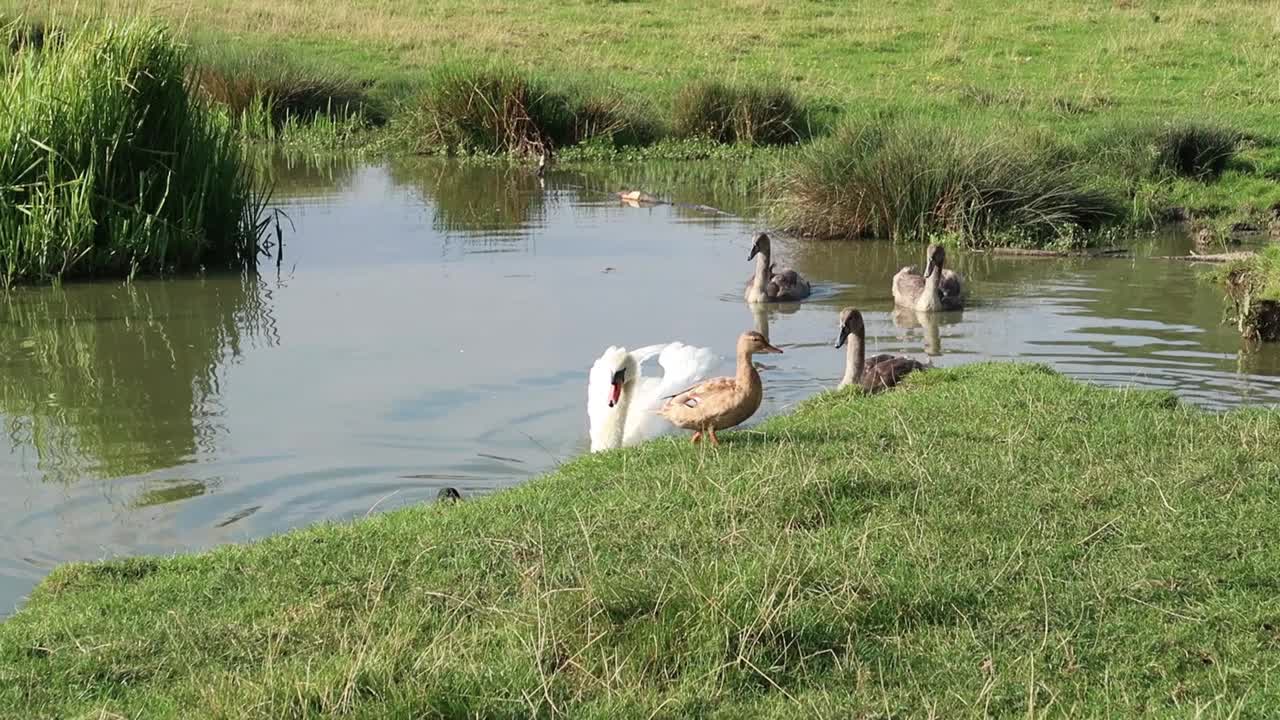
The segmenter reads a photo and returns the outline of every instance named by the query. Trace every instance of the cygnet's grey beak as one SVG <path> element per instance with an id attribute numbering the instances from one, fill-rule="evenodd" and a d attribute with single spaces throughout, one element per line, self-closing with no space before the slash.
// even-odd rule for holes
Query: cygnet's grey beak
<path id="1" fill-rule="evenodd" d="M 846 341 L 849 334 L 849 329 L 842 326 L 837 340 L 834 347 L 838 349 L 839 348 L 843 347 Z"/>

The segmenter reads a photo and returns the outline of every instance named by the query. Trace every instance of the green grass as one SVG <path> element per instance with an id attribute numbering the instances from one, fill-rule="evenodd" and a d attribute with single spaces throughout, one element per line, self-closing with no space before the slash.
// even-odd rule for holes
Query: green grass
<path id="1" fill-rule="evenodd" d="M 987 364 L 915 375 L 900 391 L 872 397 L 830 392 L 754 429 L 725 433 L 720 449 L 692 446 L 682 437 L 574 460 L 547 476 L 483 499 L 411 508 L 350 524 L 326 525 L 194 556 L 132 559 L 61 567 L 41 584 L 26 607 L 0 625 L 0 712 L 16 717 L 577 717 L 1270 717 L 1280 700 L 1268 676 L 1280 652 L 1280 557 L 1269 548 L 1280 527 L 1274 508 L 1280 414 L 1273 410 L 1211 414 L 1181 405 L 1168 394 L 1091 388 L 1036 366 Z"/>
<path id="2" fill-rule="evenodd" d="M 0 155 L 0 285 L 65 278 L 121 277 L 144 273 L 251 267 L 256 263 L 265 194 L 242 161 L 238 136 L 225 119 L 191 96 L 187 86 L 188 64 L 186 54 L 163 29 L 142 22 L 125 22 L 69 33 L 61 43 L 23 46 L 6 59 L 7 69 L 0 81 L 0 139 L 7 151 Z"/>
<path id="3" fill-rule="evenodd" d="M 1280 202 L 1280 122 L 1270 109 L 1280 102 L 1280 57 L 1273 50 L 1280 9 L 1243 0 L 1210 5 L 1184 0 L 1149 7 L 1129 0 L 1064 5 L 1039 1 L 1015 8 L 989 0 L 945 6 L 914 0 L 885 11 L 873 3 L 771 5 L 748 0 L 693 6 L 668 0 L 633 3 L 580 1 L 543 4 L 535 14 L 513 0 L 413 2 L 388 4 L 349 2 L 318 8 L 299 0 L 264 5 L 246 0 L 160 2 L 156 0 L 0 0 L 0 11 L 70 19 L 137 13 L 168 19 L 216 66 L 233 67 L 235 58 L 275 58 L 271 63 L 240 62 L 246 72 L 281 77 L 281 67 L 307 69 L 283 75 L 301 87 L 336 78 L 381 109 L 402 132 L 380 141 L 339 121 L 312 137 L 294 127 L 302 146 L 372 146 L 381 151 L 525 152 L 552 137 L 560 146 L 588 141 L 576 158 L 623 160 L 652 156 L 695 158 L 719 152 L 664 142 L 654 153 L 634 152 L 635 143 L 690 137 L 735 142 L 748 157 L 754 144 L 821 136 L 844 121 L 877 112 L 965 135 L 979 127 L 982 144 L 1001 144 L 1005 132 L 1043 137 L 1094 162 L 1086 189 L 1105 192 L 1124 224 L 1150 228 L 1176 207 L 1198 217 L 1222 218 Z M 467 74 L 451 88 L 439 81 L 463 68 L 491 68 L 498 59 L 498 81 Z M 486 97 L 489 118 L 470 100 Z M 1070 223 L 1057 226 L 1052 236 L 1071 235 Z"/>

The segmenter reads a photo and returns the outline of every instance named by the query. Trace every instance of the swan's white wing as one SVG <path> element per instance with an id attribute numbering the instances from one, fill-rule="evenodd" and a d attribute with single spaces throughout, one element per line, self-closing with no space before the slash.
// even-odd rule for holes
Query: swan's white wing
<path id="1" fill-rule="evenodd" d="M 720 359 L 710 348 L 690 346 L 680 342 L 675 342 L 663 345 L 657 359 L 663 371 L 662 377 L 641 377 L 636 386 L 627 417 L 624 433 L 624 445 L 641 442 L 661 434 L 670 428 L 670 424 L 655 413 L 667 397 L 707 378 L 720 363 Z"/>
<path id="2" fill-rule="evenodd" d="M 667 343 L 661 343 L 652 345 L 640 347 L 630 352 L 638 365 L 641 365 L 651 358 L 658 355 L 671 344 Z"/>
<path id="3" fill-rule="evenodd" d="M 626 353 L 625 348 L 611 346 L 594 363 L 589 373 L 587 395 L 587 411 L 589 422 L 589 431 L 593 450 L 598 448 L 604 440 L 603 435 L 606 416 L 614 410 L 607 406 L 612 388 L 612 378 L 616 363 L 613 359 L 619 353 Z"/>

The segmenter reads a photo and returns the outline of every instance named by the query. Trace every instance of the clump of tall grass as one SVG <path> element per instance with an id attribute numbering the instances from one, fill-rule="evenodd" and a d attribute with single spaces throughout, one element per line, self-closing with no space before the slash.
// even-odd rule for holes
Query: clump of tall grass
<path id="1" fill-rule="evenodd" d="M 1010 243 L 1044 245 L 1058 240 L 1078 238 L 1081 231 L 1095 230 L 1119 214 L 1111 198 L 1084 185 L 1074 166 L 1051 148 L 1036 142 L 1016 142 L 994 133 L 986 136 L 959 128 L 889 119 L 878 119 L 848 126 L 834 137 L 811 148 L 785 173 L 774 209 L 779 224 L 810 236 L 837 238 L 886 237 L 896 240 L 922 240 L 938 235 L 952 236 L 969 245 L 1004 244 Z"/>
<path id="2" fill-rule="evenodd" d="M 52 26 L 41 20 L 31 20 L 23 18 L 7 21 L 0 15 L 0 37 L 4 38 L 10 55 L 25 51 L 42 51 L 46 45 L 54 46 L 62 42 L 65 37 L 64 31 L 56 26 Z"/>
<path id="3" fill-rule="evenodd" d="M 0 283 L 72 277 L 117 276 L 210 268 L 253 266 L 258 254 L 265 196 L 244 164 L 236 133 L 223 118 L 189 93 L 187 55 L 164 30 L 138 21 L 72 31 L 63 43 L 39 53 L 19 53 L 0 82 L 0 142 L 6 150 L 0 156 Z"/>
<path id="4" fill-rule="evenodd" d="M 333 68 L 298 64 L 277 53 L 265 52 L 221 54 L 206 49 L 193 71 L 193 83 L 207 100 L 225 108 L 248 137 L 268 140 L 277 138 L 289 128 L 320 121 L 356 125 L 381 125 L 387 120 L 386 109 L 369 97 L 368 85 Z"/>
<path id="5" fill-rule="evenodd" d="M 1120 171 L 1123 176 L 1137 179 L 1176 176 L 1204 180 L 1216 178 L 1224 171 L 1244 139 L 1243 134 L 1233 128 L 1191 121 L 1126 124 L 1108 127 L 1085 141 L 1082 155 Z"/>
<path id="6" fill-rule="evenodd" d="M 618 145 L 642 144 L 651 141 L 655 133 L 652 127 L 629 112 L 623 99 L 614 93 L 588 94 L 573 88 L 553 89 L 548 82 L 518 70 L 506 68 L 469 68 L 446 66 L 436 72 L 408 114 L 410 118 L 402 130 L 410 134 L 415 149 L 422 152 L 439 151 L 473 153 L 537 154 L 546 149 L 565 147 L 589 140 L 602 140 Z"/>
<path id="7" fill-rule="evenodd" d="M 774 86 L 731 85 L 715 81 L 699 81 L 683 86 L 675 96 L 672 112 L 672 132 L 677 137 L 705 137 L 725 144 L 772 145 L 790 144 L 806 139 L 811 135 L 809 120 L 800 102 L 786 89 Z"/>

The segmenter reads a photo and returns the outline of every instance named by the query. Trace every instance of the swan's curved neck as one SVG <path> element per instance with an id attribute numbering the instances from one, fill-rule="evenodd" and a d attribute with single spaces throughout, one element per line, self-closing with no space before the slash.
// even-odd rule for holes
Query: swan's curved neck
<path id="1" fill-rule="evenodd" d="M 865 361 L 865 347 L 862 333 L 849 334 L 846 352 L 846 362 L 844 375 L 838 387 L 843 387 L 860 383 L 864 369 Z"/>
<path id="2" fill-rule="evenodd" d="M 769 251 L 759 251 L 756 256 L 756 261 L 753 288 L 761 292 L 764 291 L 770 278 L 770 270 L 771 260 Z"/>

